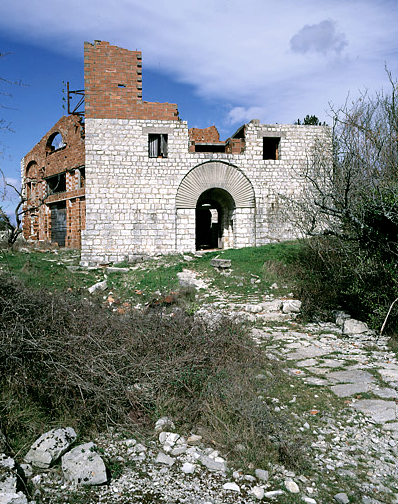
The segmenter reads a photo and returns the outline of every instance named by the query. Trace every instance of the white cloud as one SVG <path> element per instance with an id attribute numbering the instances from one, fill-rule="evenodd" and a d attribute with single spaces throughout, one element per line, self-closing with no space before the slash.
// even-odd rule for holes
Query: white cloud
<path id="1" fill-rule="evenodd" d="M 259 107 L 251 107 L 247 108 L 238 106 L 233 108 L 228 112 L 227 116 L 227 120 L 229 124 L 242 124 L 248 122 L 253 119 L 261 118 L 266 116 L 266 111 Z"/>
<path id="2" fill-rule="evenodd" d="M 337 31 L 335 22 L 331 20 L 324 20 L 317 24 L 311 25 L 305 25 L 290 41 L 290 46 L 293 52 L 304 53 L 312 51 L 319 52 L 325 54 L 331 51 L 336 53 L 340 53 L 348 43 L 345 34 Z"/>
<path id="3" fill-rule="evenodd" d="M 278 3 L 268 0 L 167 0 L 114 0 L 69 0 L 67 7 L 61 1 L 47 0 L 17 0 L 0 4 L 0 29 L 60 52 L 82 56 L 82 41 L 100 39 L 131 49 L 142 50 L 144 66 L 167 73 L 178 81 L 192 85 L 199 96 L 230 105 L 230 111 L 225 118 L 226 123 L 245 120 L 253 113 L 265 122 L 291 122 L 308 114 L 314 114 L 324 120 L 328 102 L 343 103 L 349 90 L 353 93 L 359 88 L 379 89 L 386 81 L 384 62 L 394 73 L 398 72 L 398 56 L 396 50 L 396 20 L 398 16 L 398 4 L 392 0 L 337 0 L 322 2 L 315 0 L 283 0 Z"/>

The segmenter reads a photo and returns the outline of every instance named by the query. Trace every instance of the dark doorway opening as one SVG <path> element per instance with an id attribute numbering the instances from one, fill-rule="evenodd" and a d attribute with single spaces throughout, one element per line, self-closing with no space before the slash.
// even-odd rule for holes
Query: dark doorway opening
<path id="1" fill-rule="evenodd" d="M 51 206 L 51 243 L 57 243 L 61 247 L 65 247 L 66 231 L 67 231 L 66 220 L 66 202 L 60 202 Z"/>
<path id="2" fill-rule="evenodd" d="M 235 207 L 234 200 L 228 192 L 219 188 L 213 188 L 202 193 L 197 202 L 196 209 L 196 250 L 214 249 L 223 248 L 224 242 L 224 237 L 228 232 L 232 232 L 232 217 Z"/>

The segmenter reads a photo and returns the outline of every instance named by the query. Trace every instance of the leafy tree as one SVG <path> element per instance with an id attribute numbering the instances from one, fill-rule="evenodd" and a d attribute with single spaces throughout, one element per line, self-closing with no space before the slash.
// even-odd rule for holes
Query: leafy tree
<path id="1" fill-rule="evenodd" d="M 301 121 L 299 118 L 294 124 L 299 125 L 312 125 L 321 126 L 321 125 L 325 126 L 327 124 L 324 122 L 322 123 L 318 118 L 317 116 L 313 115 L 311 115 L 311 116 L 307 114 L 305 118 Z"/>

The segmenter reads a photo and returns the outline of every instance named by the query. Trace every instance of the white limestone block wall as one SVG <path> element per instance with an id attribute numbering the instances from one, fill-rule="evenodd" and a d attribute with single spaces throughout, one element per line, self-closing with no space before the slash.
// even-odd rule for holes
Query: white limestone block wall
<path id="1" fill-rule="evenodd" d="M 214 161 L 228 165 L 228 174 L 233 174 L 235 170 L 241 171 L 252 186 L 254 198 L 252 207 L 237 207 L 233 213 L 233 229 L 225 236 L 224 245 L 238 247 L 260 245 L 277 240 L 291 238 L 297 235 L 297 230 L 292 229 L 283 212 L 283 197 L 298 198 L 305 180 L 299 175 L 307 162 L 316 139 L 328 134 L 324 127 L 285 125 L 264 125 L 254 120 L 245 127 L 246 148 L 244 153 L 238 154 L 208 153 L 188 153 L 189 140 L 187 123 L 180 121 L 159 121 L 100 119 L 86 118 L 86 230 L 82 232 L 82 264 L 91 264 L 120 261 L 135 253 L 145 253 L 187 251 L 195 251 L 195 208 L 176 208 L 176 198 L 179 186 L 187 173 L 207 161 Z M 164 133 L 168 135 L 168 158 L 148 158 L 148 137 L 149 133 Z M 268 135 L 280 137 L 279 160 L 263 160 L 263 137 Z M 217 187 L 217 182 L 206 176 L 206 188 Z M 206 173 L 200 168 L 199 173 Z"/>
<path id="2" fill-rule="evenodd" d="M 300 232 L 293 227 L 285 211 L 285 199 L 289 200 L 299 198 L 306 182 L 302 175 L 305 168 L 310 161 L 316 141 L 321 140 L 331 147 L 329 129 L 321 126 L 283 125 L 266 125 L 253 121 L 246 126 L 245 135 L 246 139 L 245 166 L 245 172 L 251 181 L 256 192 L 256 246 L 262 245 L 274 241 L 296 238 Z M 263 136 L 280 137 L 278 160 L 263 160 Z"/>
<path id="3" fill-rule="evenodd" d="M 112 262 L 123 260 L 131 253 L 175 251 L 175 200 L 176 186 L 186 169 L 183 155 L 188 149 L 188 133 L 186 123 L 178 121 L 149 121 L 137 120 L 93 119 L 87 118 L 86 124 L 86 230 L 82 234 L 82 263 Z M 168 135 L 168 158 L 148 158 L 148 137 L 149 133 L 163 133 Z"/>

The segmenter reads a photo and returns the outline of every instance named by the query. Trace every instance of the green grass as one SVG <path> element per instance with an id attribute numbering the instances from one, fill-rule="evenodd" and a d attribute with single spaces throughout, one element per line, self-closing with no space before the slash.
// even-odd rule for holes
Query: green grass
<path id="1" fill-rule="evenodd" d="M 107 278 L 108 289 L 104 292 L 96 295 L 105 297 L 111 292 L 111 299 L 114 307 L 126 302 L 133 306 L 145 304 L 162 299 L 166 295 L 180 291 L 177 274 L 186 268 L 196 273 L 199 277 L 204 276 L 210 282 L 210 289 L 199 293 L 207 295 L 206 301 L 214 300 L 220 292 L 224 291 L 237 300 L 261 301 L 266 293 L 271 293 L 276 296 L 284 296 L 294 288 L 294 279 L 288 272 L 288 266 L 296 260 L 300 245 L 296 242 L 285 242 L 264 246 L 205 253 L 200 258 L 190 254 L 190 260 L 186 260 L 181 254 L 156 257 L 134 266 L 123 264 L 117 266 L 130 267 L 128 272 L 108 272 L 103 268 L 85 270 L 78 268 L 75 272 L 68 271 L 67 266 L 79 266 L 79 251 L 65 249 L 41 251 L 33 248 L 30 252 L 0 250 L 0 269 L 11 273 L 33 289 L 45 288 L 54 291 L 72 291 L 78 294 L 87 295 L 87 288 Z M 215 270 L 210 264 L 214 256 L 232 260 L 231 274 L 225 275 Z M 270 290 L 270 285 L 278 283 L 278 289 Z"/>
<path id="2" fill-rule="evenodd" d="M 297 259 L 297 255 L 301 245 L 297 242 L 283 242 L 259 247 L 251 247 L 204 253 L 202 258 L 189 263 L 189 268 L 211 279 L 213 288 L 222 290 L 226 289 L 229 296 L 234 296 L 241 299 L 249 298 L 255 300 L 261 300 L 264 294 L 272 292 L 276 296 L 284 296 L 294 288 L 294 277 L 290 274 L 288 265 L 293 264 Z M 215 270 L 210 264 L 212 258 L 231 259 L 231 273 L 226 275 Z M 279 285 L 277 289 L 270 290 L 271 285 L 275 283 Z"/>
<path id="3" fill-rule="evenodd" d="M 117 299 L 129 302 L 133 305 L 138 304 L 144 304 L 155 300 L 159 300 L 166 295 L 178 291 L 179 287 L 177 274 L 182 271 L 186 264 L 181 255 L 171 255 L 156 259 L 149 260 L 134 267 L 128 272 L 108 272 L 108 284 L 109 288 L 115 295 Z"/>
<path id="4" fill-rule="evenodd" d="M 87 271 L 81 270 L 71 273 L 66 266 L 78 266 L 80 258 L 78 251 L 66 250 L 58 251 L 37 251 L 25 252 L 4 250 L 0 250 L 0 270 L 10 273 L 21 280 L 29 287 L 35 289 L 45 288 L 53 291 L 57 290 L 61 291 L 70 290 L 81 292 L 90 286 L 104 278 L 104 272 L 100 269 Z"/>

